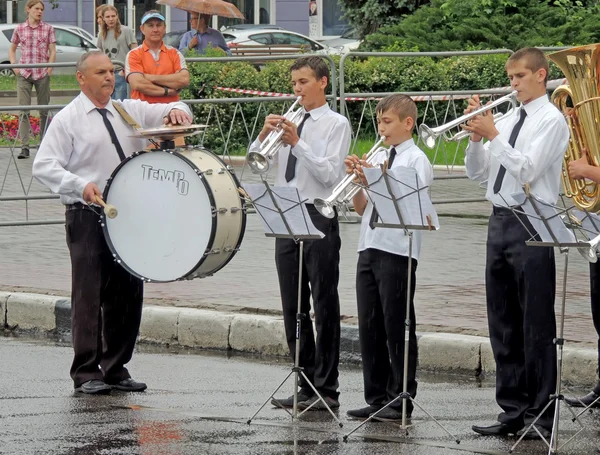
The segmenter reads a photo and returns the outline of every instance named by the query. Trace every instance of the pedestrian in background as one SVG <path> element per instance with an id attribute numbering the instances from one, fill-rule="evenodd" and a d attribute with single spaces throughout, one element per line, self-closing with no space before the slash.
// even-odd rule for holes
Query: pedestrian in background
<path id="1" fill-rule="evenodd" d="M 125 62 L 129 51 L 138 46 L 132 29 L 121 24 L 118 15 L 117 9 L 111 5 L 106 5 L 102 12 L 103 24 L 97 42 L 97 47 L 105 52 L 110 59 L 121 62 Z M 127 99 L 127 83 L 125 77 L 124 67 L 119 64 L 115 64 L 115 89 L 112 95 L 112 99 Z"/>
<path id="2" fill-rule="evenodd" d="M 107 5 L 101 5 L 96 8 L 97 28 L 97 32 L 96 36 L 97 38 L 100 34 L 102 29 L 103 21 L 103 12 Z"/>
<path id="3" fill-rule="evenodd" d="M 193 49 L 200 54 L 204 53 L 207 47 L 221 48 L 228 55 L 232 54 L 221 32 L 208 26 L 212 21 L 212 16 L 207 14 L 201 14 L 194 12 L 190 12 L 190 21 L 192 29 L 183 35 L 178 49 L 182 52 L 187 49 Z"/>
<path id="4" fill-rule="evenodd" d="M 56 39 L 54 30 L 51 25 L 42 22 L 42 17 L 44 10 L 44 4 L 42 0 L 27 0 L 25 10 L 27 17 L 26 21 L 16 27 L 13 33 L 9 50 L 9 59 L 11 64 L 16 64 L 16 50 L 20 45 L 21 57 L 18 64 L 33 64 L 54 63 L 56 56 Z M 34 86 L 38 105 L 48 105 L 50 100 L 50 76 L 53 68 L 38 67 L 36 68 L 23 68 L 14 70 L 17 80 L 17 95 L 19 105 L 31 105 L 31 93 Z M 20 122 L 21 151 L 17 158 L 22 159 L 30 158 L 29 144 L 31 128 L 29 119 L 30 111 L 22 111 Z M 48 111 L 40 111 L 40 135 L 43 137 L 47 122 Z"/>

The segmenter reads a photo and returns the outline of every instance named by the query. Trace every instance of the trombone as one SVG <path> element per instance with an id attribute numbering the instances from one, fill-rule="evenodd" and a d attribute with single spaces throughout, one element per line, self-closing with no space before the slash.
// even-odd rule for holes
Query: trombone
<path id="1" fill-rule="evenodd" d="M 347 175 L 333 190 L 331 195 L 327 199 L 317 198 L 313 201 L 314 206 L 319 212 L 319 213 L 328 218 L 333 218 L 335 214 L 335 206 L 342 206 L 349 203 L 362 187 L 354 182 L 357 176 L 353 173 Z M 384 135 L 375 144 L 367 154 L 366 159 L 367 163 L 372 164 L 373 159 L 377 152 L 382 149 L 381 145 L 385 139 Z M 344 195 L 347 188 L 353 184 L 353 188 Z"/>
<path id="2" fill-rule="evenodd" d="M 283 120 L 277 124 L 276 129 L 270 132 L 260 146 L 259 151 L 253 151 L 248 153 L 247 160 L 248 164 L 252 170 L 259 173 L 263 173 L 268 171 L 270 167 L 269 160 L 273 158 L 284 145 L 281 138 L 285 132 L 281 126 Z M 293 110 L 303 98 L 299 95 L 296 100 L 284 115 L 284 118 L 290 121 L 296 125 L 298 125 L 304 115 L 305 111 L 303 106 L 295 111 Z"/>
<path id="3" fill-rule="evenodd" d="M 436 140 L 441 136 L 448 142 L 456 142 L 470 135 L 471 131 L 463 130 L 453 135 L 448 134 L 450 131 L 478 115 L 480 115 L 507 102 L 512 103 L 510 108 L 505 114 L 499 113 L 494 114 L 494 123 L 509 115 L 517 108 L 517 93 L 516 89 L 509 94 L 498 99 L 473 111 L 443 125 L 433 128 L 431 128 L 422 123 L 419 128 L 419 136 L 427 147 L 431 149 L 435 147 Z"/>

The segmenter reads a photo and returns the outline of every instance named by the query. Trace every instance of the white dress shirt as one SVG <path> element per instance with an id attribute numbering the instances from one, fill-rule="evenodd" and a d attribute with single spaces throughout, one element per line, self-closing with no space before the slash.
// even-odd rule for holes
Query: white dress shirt
<path id="1" fill-rule="evenodd" d="M 302 200 L 307 199 L 307 203 L 313 203 L 314 198 L 328 198 L 336 184 L 345 176 L 345 168 L 344 161 L 350 148 L 351 132 L 349 122 L 345 117 L 331 110 L 328 104 L 310 111 L 310 116 L 304 123 L 300 136 L 299 142 L 293 147 L 292 152 L 297 158 L 295 176 L 290 182 L 286 182 L 285 175 L 290 149 L 289 145 L 282 147 L 271 163 L 279 162 L 275 185 L 296 187 Z M 259 151 L 261 143 L 257 138 L 251 145 L 249 151 Z"/>
<path id="2" fill-rule="evenodd" d="M 358 252 L 371 248 L 407 257 L 409 253 L 409 241 L 403 229 L 377 227 L 373 229 L 369 226 L 373 209 L 373 205 L 368 196 L 368 201 L 362 217 L 361 228 L 358 247 Z M 391 169 L 401 166 L 415 169 L 422 185 L 430 186 L 433 180 L 433 168 L 425 153 L 410 139 L 394 147 L 396 151 L 396 156 L 392 164 Z M 412 257 L 418 261 L 421 245 L 421 231 L 417 230 L 413 234 Z M 380 165 L 389 159 L 390 150 L 376 152 L 372 165 Z"/>
<path id="3" fill-rule="evenodd" d="M 487 180 L 486 198 L 496 206 L 512 206 L 518 203 L 509 195 L 523 191 L 522 186 L 529 182 L 531 192 L 546 201 L 553 204 L 557 202 L 560 186 L 560 178 L 564 153 L 568 144 L 570 132 L 563 115 L 549 100 L 546 94 L 515 110 L 511 115 L 497 122 L 496 126 L 500 134 L 490 142 L 469 142 L 465 160 L 467 175 L 470 179 L 483 182 Z M 516 140 L 514 148 L 509 145 L 509 139 L 514 126 L 518 122 L 520 109 L 525 109 L 527 115 Z M 507 169 L 499 193 L 494 194 L 493 187 L 501 164 Z"/>
<path id="4" fill-rule="evenodd" d="M 107 181 L 113 171 L 120 164 L 120 159 L 101 116 L 96 107 L 85 94 L 82 93 L 55 116 L 49 126 L 33 163 L 33 176 L 55 193 L 60 194 L 62 204 L 72 204 L 76 202 L 83 202 L 83 190 L 88 183 L 94 182 L 103 192 Z M 167 104 L 149 104 L 143 101 L 127 99 L 118 102 L 142 128 L 162 126 L 164 117 L 174 108 L 182 110 L 192 116 L 190 109 L 183 103 L 179 102 Z M 149 143 L 147 139 L 131 137 L 134 132 L 110 102 L 104 107 L 109 111 L 108 116 L 126 157 L 137 151 L 141 151 L 148 147 Z"/>

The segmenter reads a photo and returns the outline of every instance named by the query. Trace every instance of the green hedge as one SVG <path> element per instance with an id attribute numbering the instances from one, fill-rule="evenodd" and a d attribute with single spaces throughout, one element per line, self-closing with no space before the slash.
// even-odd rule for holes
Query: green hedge
<path id="1" fill-rule="evenodd" d="M 421 57 L 397 58 L 370 57 L 345 59 L 345 93 L 413 92 L 487 89 L 509 85 L 504 67 L 508 54 L 442 58 Z M 291 59 L 266 63 L 258 67 L 245 62 L 221 63 L 189 63 L 191 78 L 190 86 L 181 93 L 183 99 L 212 99 L 249 97 L 246 95 L 216 90 L 216 86 L 288 93 L 292 93 L 289 71 Z M 206 133 L 192 138 L 192 142 L 201 142 L 211 150 L 221 154 L 226 149 L 231 154 L 243 154 L 260 129 L 266 115 L 272 112 L 283 113 L 291 104 L 276 101 L 269 103 L 205 104 L 193 106 L 196 123 L 209 123 Z M 349 118 L 353 126 L 357 125 L 364 106 L 363 102 L 348 102 L 347 107 Z M 438 120 L 443 118 L 448 106 L 448 102 L 436 102 L 427 109 L 435 108 Z M 375 134 L 371 127 L 361 131 L 361 137 L 371 137 Z M 561 77 L 561 72 L 552 66 L 550 79 Z M 363 123 L 372 124 L 372 119 L 368 111 Z M 390 51 L 407 51 L 398 45 L 393 45 Z M 421 117 L 425 110 L 425 103 L 418 103 Z M 462 114 L 463 102 L 456 105 L 457 112 Z M 432 119 L 430 110 L 426 119 Z M 216 51 L 211 56 L 221 55 Z"/>

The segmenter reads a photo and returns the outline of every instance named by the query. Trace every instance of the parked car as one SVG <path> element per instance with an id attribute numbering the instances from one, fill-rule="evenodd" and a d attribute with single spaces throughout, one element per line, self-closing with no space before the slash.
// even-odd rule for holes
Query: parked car
<path id="1" fill-rule="evenodd" d="M 233 26 L 228 27 L 221 29 L 236 30 L 234 31 L 245 30 L 270 29 L 284 30 L 283 27 L 276 26 L 267 24 L 240 24 Z M 182 37 L 188 30 L 180 30 L 176 31 L 172 31 L 165 34 L 163 41 L 168 45 L 178 48 Z M 136 40 L 138 41 L 138 45 L 142 43 L 144 38 L 140 30 L 136 35 Z"/>
<path id="2" fill-rule="evenodd" d="M 81 29 L 75 33 L 73 26 L 63 25 L 53 25 L 56 36 L 56 46 L 57 52 L 56 59 L 56 63 L 76 63 L 82 54 L 91 50 L 96 50 L 97 48 L 93 41 L 85 37 L 82 31 L 88 33 Z M 0 63 L 5 64 L 10 64 L 9 55 L 10 42 L 14 30 L 17 24 L 2 24 L 0 27 Z M 75 66 L 62 68 L 54 68 L 53 74 L 75 74 Z M 10 76 L 14 75 L 13 71 L 5 69 L 0 71 L 0 75 L 5 76 Z M 17 62 L 20 57 L 20 49 L 17 47 Z"/>
<path id="3" fill-rule="evenodd" d="M 57 27 L 67 28 L 69 30 L 85 38 L 95 44 L 96 44 L 97 40 L 93 35 L 86 30 L 82 28 L 73 25 L 67 24 L 59 24 L 57 24 L 53 23 L 49 24 L 56 28 Z"/>
<path id="4" fill-rule="evenodd" d="M 242 29 L 234 27 L 230 27 L 221 31 L 229 47 L 233 48 L 237 46 L 251 45 L 255 46 L 266 45 L 264 46 L 277 45 L 289 45 L 293 48 L 299 45 L 304 47 L 309 51 L 326 53 L 330 51 L 329 47 L 298 33 L 281 29 L 282 27 L 258 29 L 253 28 L 247 29 Z"/>
<path id="5" fill-rule="evenodd" d="M 336 53 L 344 54 L 357 49 L 362 42 L 358 33 L 355 29 L 351 28 L 346 31 L 338 38 L 323 40 L 319 41 L 323 44 L 336 51 Z"/>

